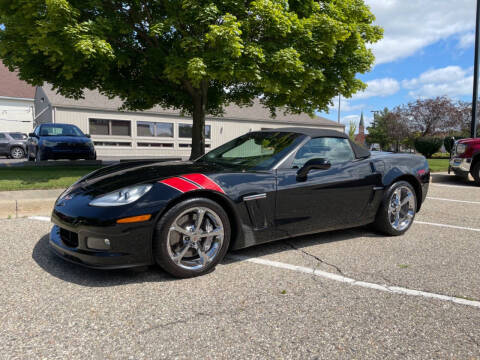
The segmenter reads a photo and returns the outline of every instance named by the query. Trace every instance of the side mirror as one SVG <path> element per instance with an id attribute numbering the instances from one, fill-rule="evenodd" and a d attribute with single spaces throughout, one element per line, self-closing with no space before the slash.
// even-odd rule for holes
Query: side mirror
<path id="1" fill-rule="evenodd" d="M 36 134 L 32 132 L 33 133 L 29 133 L 28 136 L 31 137 L 36 137 Z"/>
<path id="2" fill-rule="evenodd" d="M 307 176 L 310 171 L 314 169 L 321 170 L 327 170 L 331 167 L 331 163 L 327 160 L 323 158 L 315 158 L 307 161 L 302 168 L 299 169 L 297 173 L 297 179 L 301 181 L 302 181 L 306 180 Z"/>
<path id="3" fill-rule="evenodd" d="M 91 135 L 90 134 L 86 134 L 84 135 L 88 138 L 91 138 Z"/>

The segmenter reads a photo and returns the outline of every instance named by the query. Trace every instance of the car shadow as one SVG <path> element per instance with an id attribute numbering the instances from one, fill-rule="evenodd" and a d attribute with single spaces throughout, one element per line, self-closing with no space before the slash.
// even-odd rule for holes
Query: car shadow
<path id="1" fill-rule="evenodd" d="M 33 260 L 44 270 L 51 275 L 61 280 L 87 287 L 104 287 L 126 285 L 135 283 L 179 281 L 157 267 L 153 266 L 137 269 L 101 270 L 87 268 L 66 261 L 60 258 L 51 251 L 48 244 L 49 238 L 47 233 L 35 244 L 32 254 Z M 242 261 L 249 258 L 277 254 L 294 250 L 305 251 L 312 246 L 326 244 L 333 242 L 350 241 L 360 237 L 375 238 L 384 236 L 371 232 L 366 226 L 344 230 L 334 231 L 305 236 L 291 238 L 258 245 L 245 249 L 228 252 L 221 264 L 226 265 Z"/>
<path id="2" fill-rule="evenodd" d="M 156 267 L 152 267 L 135 269 L 101 270 L 86 268 L 76 264 L 70 263 L 60 258 L 52 252 L 49 246 L 49 235 L 45 234 L 35 245 L 32 254 L 33 260 L 44 270 L 51 275 L 61 280 L 83 286 L 90 287 L 104 287 L 133 284 L 133 283 L 156 282 L 163 282 L 175 280 L 173 277 Z"/>
<path id="3" fill-rule="evenodd" d="M 227 254 L 224 264 L 241 261 L 247 258 L 272 255 L 293 250 L 303 251 L 306 255 L 313 256 L 308 253 L 308 248 L 319 245 L 337 242 L 352 241 L 360 237 L 367 238 L 382 238 L 386 236 L 374 232 L 367 226 L 363 226 L 342 230 L 338 230 L 313 234 L 309 235 L 294 237 L 290 237 L 286 239 L 271 242 L 239 250 L 231 251 Z"/>
<path id="4" fill-rule="evenodd" d="M 432 173 L 431 175 L 433 183 L 434 184 L 454 185 L 463 186 L 469 186 L 476 187 L 476 186 L 475 182 L 470 180 L 470 179 L 457 176 L 453 175 L 454 174 L 436 173 Z"/>

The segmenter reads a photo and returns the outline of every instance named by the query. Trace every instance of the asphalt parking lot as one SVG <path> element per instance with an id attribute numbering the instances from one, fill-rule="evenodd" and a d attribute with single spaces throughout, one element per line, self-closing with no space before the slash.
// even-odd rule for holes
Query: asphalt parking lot
<path id="1" fill-rule="evenodd" d="M 364 228 L 333 232 L 283 241 L 231 253 L 213 273 L 197 278 L 177 281 L 156 268 L 146 270 L 98 271 L 81 268 L 56 258 L 48 249 L 49 222 L 38 219 L 1 220 L 0 243 L 0 304 L 0 358 L 111 358 L 132 359 L 195 358 L 204 359 L 266 358 L 320 359 L 343 358 L 431 358 L 480 359 L 480 188 L 454 181 L 451 177 L 436 176 L 430 190 L 428 199 L 410 231 L 398 238 L 380 236 Z"/>

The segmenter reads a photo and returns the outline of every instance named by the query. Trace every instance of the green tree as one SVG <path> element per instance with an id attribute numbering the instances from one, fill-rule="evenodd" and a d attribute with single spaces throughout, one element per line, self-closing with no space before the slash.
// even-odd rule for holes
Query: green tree
<path id="1" fill-rule="evenodd" d="M 389 112 L 388 108 L 383 109 L 385 110 L 379 112 L 375 114 L 371 126 L 367 128 L 369 134 L 365 137 L 368 144 L 379 144 L 382 150 L 387 149 L 392 142 L 388 132 L 386 119 Z"/>
<path id="2" fill-rule="evenodd" d="M 355 141 L 355 134 L 357 129 L 357 125 L 355 121 L 353 120 L 352 119 L 349 123 L 349 138 L 353 141 Z"/>
<path id="3" fill-rule="evenodd" d="M 81 98 L 83 89 L 96 89 L 110 97 L 118 96 L 123 100 L 125 109 L 142 110 L 158 105 L 180 110 L 193 116 L 192 159 L 202 155 L 205 147 L 204 126 L 206 114 L 219 115 L 226 104 L 250 105 L 256 96 L 274 115 L 276 107 L 283 107 L 285 112 L 313 114 L 317 110 L 327 110 L 332 98 L 340 93 L 347 98 L 366 87 L 355 75 L 369 70 L 375 59 L 367 45 L 381 39 L 382 29 L 373 25 L 374 17 L 362 0 L 324 0 L 320 1 L 278 0 L 237 1 L 231 0 L 182 0 L 176 1 L 154 0 L 0 0 L 0 22 L 5 26 L 0 31 L 0 57 L 11 70 L 18 69 L 21 78 L 34 86 L 49 82 L 64 96 Z"/>

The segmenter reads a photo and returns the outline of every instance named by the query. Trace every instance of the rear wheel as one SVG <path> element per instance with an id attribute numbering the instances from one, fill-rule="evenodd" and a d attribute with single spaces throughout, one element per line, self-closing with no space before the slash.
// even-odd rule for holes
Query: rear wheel
<path id="1" fill-rule="evenodd" d="M 417 204 L 417 200 L 415 192 L 411 184 L 405 181 L 400 181 L 391 185 L 385 194 L 381 205 L 378 211 L 374 226 L 377 230 L 386 234 L 394 236 L 402 235 L 409 229 L 413 222 L 416 214 Z"/>
<path id="2" fill-rule="evenodd" d="M 156 230 L 153 241 L 153 252 L 156 263 L 166 271 L 176 277 L 184 278 L 198 276 L 209 272 L 221 261 L 228 249 L 230 238 L 230 225 L 228 217 L 224 209 L 214 201 L 203 198 L 194 198 L 183 201 L 171 208 L 160 220 L 156 226 Z"/>
<path id="3" fill-rule="evenodd" d="M 13 147 L 10 151 L 10 157 L 14 159 L 21 159 L 25 157 L 25 151 L 20 147 Z"/>
<path id="4" fill-rule="evenodd" d="M 477 161 L 475 165 L 473 166 L 472 175 L 477 186 L 480 186 L 480 161 Z"/>

